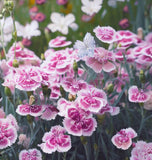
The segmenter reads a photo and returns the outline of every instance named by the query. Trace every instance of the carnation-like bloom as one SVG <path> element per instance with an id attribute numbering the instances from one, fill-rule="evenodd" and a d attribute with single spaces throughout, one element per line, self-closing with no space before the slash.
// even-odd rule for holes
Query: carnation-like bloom
<path id="1" fill-rule="evenodd" d="M 34 148 L 32 149 L 26 150 L 22 150 L 19 154 L 19 160 L 42 160 L 42 155 L 40 151 Z"/>
<path id="2" fill-rule="evenodd" d="M 140 91 L 137 86 L 131 86 L 128 91 L 129 99 L 130 102 L 139 103 L 143 103 L 149 100 L 150 96 L 149 93 L 148 93 L 141 89 Z"/>
<path id="3" fill-rule="evenodd" d="M 81 8 L 82 11 L 87 14 L 91 16 L 92 15 L 95 13 L 98 13 L 102 6 L 101 6 L 103 2 L 103 0 L 81 0 L 82 4 L 83 4 Z"/>
<path id="4" fill-rule="evenodd" d="M 66 37 L 62 36 L 59 36 L 54 39 L 52 39 L 49 43 L 49 47 L 53 48 L 64 47 L 69 45 L 73 42 L 69 41 L 66 41 Z"/>
<path id="5" fill-rule="evenodd" d="M 103 27 L 98 26 L 92 31 L 95 32 L 97 38 L 101 41 L 107 43 L 113 43 L 116 39 L 116 32 L 113 28 L 109 26 Z"/>
<path id="6" fill-rule="evenodd" d="M 54 32 L 58 31 L 65 35 L 67 35 L 69 31 L 68 29 L 69 27 L 74 30 L 77 30 L 78 26 L 75 22 L 74 24 L 75 18 L 73 14 L 71 14 L 71 13 L 65 16 L 62 15 L 62 14 L 55 12 L 52 13 L 50 18 L 53 23 L 49 24 L 48 27 L 52 32 Z"/>
<path id="7" fill-rule="evenodd" d="M 116 147 L 120 149 L 127 150 L 132 144 L 132 138 L 134 138 L 138 135 L 137 134 L 132 128 L 128 128 L 124 129 L 121 129 L 117 134 L 113 136 L 111 140 L 112 140 L 112 142 Z"/>
<path id="8" fill-rule="evenodd" d="M 26 66 L 25 68 L 21 68 L 17 69 L 17 72 L 15 76 L 16 84 L 16 88 L 21 89 L 19 90 L 30 91 L 35 91 L 39 86 L 40 88 L 41 84 L 42 78 L 39 70 L 38 67 L 30 66 Z"/>
<path id="9" fill-rule="evenodd" d="M 41 147 L 42 151 L 46 153 L 50 154 L 56 151 L 61 152 L 68 152 L 66 151 L 70 150 L 71 146 L 71 140 L 70 136 L 65 134 L 66 132 L 66 130 L 62 127 L 58 125 L 53 127 L 52 127 L 50 131 L 45 133 L 42 139 L 43 143 L 37 146 Z"/>
<path id="10" fill-rule="evenodd" d="M 81 90 L 82 89 L 86 89 L 87 87 L 86 81 L 85 83 L 83 80 L 76 80 L 72 78 L 68 77 L 67 77 L 65 78 L 62 80 L 61 79 L 61 84 L 65 91 L 69 92 L 74 95 L 78 93 L 77 92 Z"/>
<path id="11" fill-rule="evenodd" d="M 96 121 L 92 116 L 92 114 L 88 111 L 86 111 L 82 109 L 78 106 L 77 105 L 79 104 L 76 104 L 68 108 L 66 112 L 67 112 L 65 116 L 66 116 L 63 122 L 65 128 L 68 132 L 68 133 L 73 135 L 76 136 L 91 136 L 95 130 L 97 126 L 97 122 Z"/>
<path id="12" fill-rule="evenodd" d="M 17 136 L 17 131 L 15 127 L 16 126 L 13 126 L 10 119 L 9 118 L 9 117 L 5 118 L 0 118 L 0 149 L 3 149 L 7 147 L 12 145 L 12 144 L 16 142 Z"/>
<path id="13" fill-rule="evenodd" d="M 44 14 L 41 12 L 37 13 L 36 14 L 33 18 L 35 18 L 33 19 L 39 22 L 43 22 L 44 21 L 46 17 L 45 14 Z"/>
<path id="14" fill-rule="evenodd" d="M 23 116 L 30 115 L 36 117 L 42 115 L 43 111 L 43 107 L 40 105 L 36 105 L 22 104 L 23 105 L 19 105 L 16 110 L 17 113 Z"/>
<path id="15" fill-rule="evenodd" d="M 135 143 L 135 146 L 132 151 L 131 154 L 130 160 L 151 160 L 152 158 L 152 143 L 147 143 L 144 141 L 137 141 L 137 143 Z"/>
<path id="16" fill-rule="evenodd" d="M 100 73 L 102 70 L 106 72 L 110 72 L 114 70 L 116 67 L 114 63 L 115 59 L 114 60 L 113 52 L 111 51 L 109 51 L 101 47 L 97 48 L 95 48 L 94 55 L 94 57 L 87 57 L 86 60 L 86 64 L 91 68 L 97 73 Z"/>
<path id="17" fill-rule="evenodd" d="M 38 22 L 37 21 L 33 21 L 29 24 L 24 25 L 26 26 L 19 25 L 21 24 L 17 23 L 17 35 L 22 37 L 25 38 L 30 39 L 34 36 L 40 36 L 41 34 L 40 30 L 38 30 L 39 26 Z"/>
<path id="18" fill-rule="evenodd" d="M 99 110 L 107 104 L 107 97 L 104 91 L 100 89 L 98 89 L 94 87 L 88 87 L 87 89 L 83 89 L 79 91 L 77 95 L 78 95 L 78 100 L 79 104 L 82 109 L 87 110 L 91 112 L 95 112 L 95 113 L 99 112 Z"/>
<path id="19" fill-rule="evenodd" d="M 75 42 L 74 48 L 77 49 L 78 49 L 78 55 L 81 59 L 82 58 L 86 56 L 92 57 L 94 55 L 95 43 L 94 37 L 89 33 L 86 33 L 85 38 L 84 36 L 83 42 L 78 40 Z"/>

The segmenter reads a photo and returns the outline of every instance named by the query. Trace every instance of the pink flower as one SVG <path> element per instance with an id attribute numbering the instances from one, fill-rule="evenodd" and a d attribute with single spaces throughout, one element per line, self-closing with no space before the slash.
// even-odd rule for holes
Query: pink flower
<path id="1" fill-rule="evenodd" d="M 107 43 L 113 43 L 115 40 L 116 32 L 113 28 L 109 26 L 105 27 L 101 27 L 100 26 L 96 27 L 93 31 L 95 32 L 97 38 L 101 41 Z"/>
<path id="2" fill-rule="evenodd" d="M 61 84 L 65 91 L 69 92 L 74 95 L 78 93 L 77 92 L 81 90 L 82 89 L 86 89 L 87 87 L 87 85 L 85 81 L 81 80 L 76 80 L 72 78 L 68 77 L 66 77 L 61 80 Z"/>
<path id="3" fill-rule="evenodd" d="M 139 103 L 143 103 L 149 100 L 149 97 L 150 99 L 149 93 L 145 92 L 141 89 L 140 91 L 137 86 L 131 86 L 128 91 L 129 96 L 129 100 L 130 102 Z"/>
<path id="4" fill-rule="evenodd" d="M 27 66 L 24 68 L 20 68 L 16 70 L 17 72 L 15 76 L 16 84 L 16 88 L 21 89 L 19 90 L 30 91 L 34 91 L 39 87 L 41 86 L 42 78 L 39 70 L 38 67 L 31 66 Z"/>
<path id="5" fill-rule="evenodd" d="M 72 64 L 72 62 L 69 55 L 68 54 L 65 50 L 62 50 L 54 52 L 55 53 L 48 56 L 50 57 L 47 57 L 47 60 L 43 62 L 42 66 L 41 64 L 41 67 L 45 72 L 53 74 L 57 74 L 61 75 L 67 72 L 70 68 Z"/>
<path id="6" fill-rule="evenodd" d="M 35 13 L 38 12 L 38 7 L 36 6 L 32 6 L 34 7 L 30 8 L 29 12 L 31 13 Z"/>
<path id="7" fill-rule="evenodd" d="M 134 138 L 138 135 L 137 134 L 132 128 L 129 128 L 125 129 L 121 129 L 117 134 L 113 136 L 111 140 L 112 140 L 112 142 L 116 147 L 120 149 L 127 150 L 132 144 L 132 138 Z"/>
<path id="8" fill-rule="evenodd" d="M 95 119 L 93 117 L 92 119 L 92 114 L 88 111 L 84 111 L 84 110 L 80 108 L 75 106 L 71 107 L 67 109 L 67 114 L 64 120 L 63 119 L 63 124 L 65 128 L 68 132 L 68 133 L 73 135 L 76 136 L 91 136 L 97 126 L 97 123 Z"/>
<path id="9" fill-rule="evenodd" d="M 122 29 L 125 29 L 129 27 L 129 20 L 127 18 L 123 18 L 125 19 L 120 20 L 119 25 Z"/>
<path id="10" fill-rule="evenodd" d="M 100 89 L 98 89 L 94 87 L 88 87 L 87 89 L 83 89 L 80 91 L 79 91 L 77 95 L 78 95 L 78 100 L 79 104 L 82 109 L 87 110 L 91 112 L 95 112 L 95 113 L 99 112 L 99 110 L 107 104 L 107 97 L 104 91 Z"/>
<path id="11" fill-rule="evenodd" d="M 44 21 L 46 17 L 43 13 L 40 12 L 38 13 L 34 16 L 34 20 L 36 20 L 36 21 L 40 22 Z"/>
<path id="12" fill-rule="evenodd" d="M 30 142 L 30 138 L 29 137 L 27 138 L 25 134 L 21 134 L 19 135 L 19 139 L 18 143 L 19 145 L 23 145 L 24 148 L 25 146 L 26 150 L 29 146 Z"/>
<path id="13" fill-rule="evenodd" d="M 0 149 L 3 149 L 7 147 L 12 145 L 12 144 L 16 142 L 17 136 L 17 132 L 16 128 L 12 125 L 10 121 L 9 122 L 7 117 L 6 119 L 1 118 L 0 121 Z"/>
<path id="14" fill-rule="evenodd" d="M 45 3 L 47 1 L 45 0 L 36 0 L 36 4 L 39 4 L 40 5 Z"/>
<path id="15" fill-rule="evenodd" d="M 22 44 L 27 47 L 31 45 L 32 44 L 31 40 L 27 39 L 28 38 L 23 38 L 22 40 Z"/>
<path id="16" fill-rule="evenodd" d="M 10 115 L 7 115 L 6 119 L 9 123 L 10 121 L 11 126 L 12 125 L 18 132 L 19 128 L 18 124 L 15 118 L 12 114 L 8 114 Z"/>
<path id="17" fill-rule="evenodd" d="M 100 47 L 98 48 L 96 48 L 94 53 L 94 57 L 87 57 L 86 60 L 86 64 L 93 69 L 96 73 L 100 73 L 103 69 L 106 72 L 110 72 L 114 70 L 116 68 L 114 64 L 113 63 L 114 59 L 113 54 L 112 52 L 104 49 L 105 48 Z"/>
<path id="18" fill-rule="evenodd" d="M 59 5 L 64 5 L 68 3 L 68 0 L 56 0 L 56 3 Z"/>
<path id="19" fill-rule="evenodd" d="M 92 16 L 87 15 L 83 14 L 85 15 L 82 15 L 81 20 L 84 22 L 89 22 L 94 18 L 95 14 L 91 15 Z"/>
<path id="20" fill-rule="evenodd" d="M 150 97 L 149 100 L 144 103 L 144 109 L 148 110 L 152 110 L 152 91 L 149 92 Z"/>
<path id="21" fill-rule="evenodd" d="M 4 110 L 0 108 L 0 119 L 5 117 L 5 112 L 3 111 Z"/>
<path id="22" fill-rule="evenodd" d="M 101 110 L 96 114 L 101 114 L 102 115 L 107 112 L 108 112 L 113 116 L 119 114 L 120 110 L 120 108 L 119 107 L 115 107 L 111 106 L 108 104 L 107 105 L 101 108 Z"/>
<path id="23" fill-rule="evenodd" d="M 53 48 L 64 47 L 69 45 L 73 42 L 69 41 L 66 41 L 66 37 L 60 36 L 56 37 L 56 38 L 51 40 L 49 43 L 49 47 Z"/>
<path id="24" fill-rule="evenodd" d="M 41 119 L 43 119 L 48 121 L 56 118 L 58 112 L 59 112 L 57 108 L 51 105 L 43 105 L 44 110 L 41 116 Z"/>
<path id="25" fill-rule="evenodd" d="M 43 143 L 38 146 L 41 147 L 42 151 L 46 153 L 50 154 L 56 151 L 61 152 L 68 152 L 66 151 L 70 150 L 71 146 L 71 141 L 70 136 L 65 134 L 66 132 L 66 130 L 62 127 L 58 125 L 59 126 L 55 126 L 51 128 L 50 132 L 46 132 L 43 137 L 42 139 Z"/>
<path id="26" fill-rule="evenodd" d="M 152 44 L 152 32 L 149 33 L 149 34 L 145 36 L 145 40 L 147 43 Z"/>
<path id="27" fill-rule="evenodd" d="M 43 107 L 40 105 L 36 105 L 22 104 L 23 105 L 19 105 L 16 110 L 17 113 L 23 116 L 30 115 L 36 117 L 42 115 L 43 111 Z"/>
<path id="28" fill-rule="evenodd" d="M 135 146 L 132 151 L 131 154 L 130 160 L 151 160 L 152 158 L 152 143 L 147 143 L 143 141 L 137 141 L 137 144 L 136 142 Z"/>
<path id="29" fill-rule="evenodd" d="M 19 154 L 19 160 L 42 160 L 42 155 L 40 151 L 34 148 L 32 149 L 26 150 L 22 150 Z"/>

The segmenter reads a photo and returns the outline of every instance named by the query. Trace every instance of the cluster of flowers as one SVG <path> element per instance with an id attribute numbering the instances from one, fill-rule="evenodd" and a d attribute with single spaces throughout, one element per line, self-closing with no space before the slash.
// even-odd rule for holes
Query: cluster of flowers
<path id="1" fill-rule="evenodd" d="M 56 151 L 61 152 L 67 152 L 71 147 L 71 141 L 70 136 L 66 134 L 66 132 L 74 136 L 91 136 L 97 127 L 97 123 L 95 115 L 102 115 L 108 111 L 113 116 L 119 114 L 120 108 L 112 105 L 117 97 L 116 95 L 113 99 L 109 99 L 108 94 L 104 90 L 86 82 L 82 78 L 85 73 L 84 69 L 78 67 L 77 65 L 80 61 L 84 61 L 88 67 L 89 67 L 101 77 L 103 77 L 103 73 L 107 73 L 113 78 L 116 71 L 118 72 L 118 77 L 114 82 L 118 93 L 121 91 L 124 84 L 129 82 L 129 74 L 124 67 L 119 64 L 126 62 L 138 67 L 139 72 L 150 66 L 152 59 L 152 55 L 151 38 L 147 38 L 151 35 L 147 36 L 145 41 L 140 39 L 137 35 L 129 31 L 116 31 L 111 27 L 102 27 L 98 26 L 94 30 L 95 35 L 101 42 L 109 44 L 109 50 L 101 47 L 96 47 L 96 43 L 93 36 L 89 33 L 86 34 L 83 41 L 77 41 L 73 49 L 66 46 L 71 45 L 71 41 L 66 41 L 66 37 L 59 36 L 49 42 L 49 48 L 44 54 L 44 60 L 42 60 L 34 54 L 34 52 L 24 47 L 22 43 L 20 42 L 10 48 L 6 57 L 7 60 L 2 60 L 0 65 L 3 72 L 4 81 L 3 86 L 8 87 L 13 94 L 16 88 L 25 92 L 33 91 L 33 97 L 38 92 L 40 96 L 40 103 L 26 100 L 21 104 L 17 106 L 16 111 L 19 115 L 24 116 L 28 115 L 49 121 L 56 118 L 56 115 L 63 117 L 63 127 L 59 126 L 59 125 L 52 127 L 50 131 L 45 133 L 42 139 L 42 144 L 37 145 L 42 149 L 42 151 L 49 154 Z M 12 115 L 8 115 L 5 119 L 3 114 L 0 120 L 0 149 L 4 149 L 9 146 L 11 146 L 17 140 L 17 123 Z M 145 109 L 151 101 L 151 88 L 148 84 L 139 89 L 138 86 L 132 85 L 128 91 L 128 98 L 130 102 L 139 103 L 145 103 L 144 105 Z M 137 137 L 137 133 L 131 128 L 127 128 L 125 129 L 121 129 L 117 134 L 112 137 L 112 143 L 118 148 L 125 150 L 129 148 L 132 144 L 132 138 Z M 147 159 L 149 156 L 149 150 L 138 146 L 143 144 L 148 147 L 151 145 L 144 142 L 138 141 L 132 152 L 131 160 L 137 159 L 144 153 Z M 21 150 L 19 157 L 22 160 L 26 157 L 37 157 L 38 160 L 42 159 L 41 153 L 37 149 Z M 45 96 L 58 104 L 56 106 L 45 103 Z M 70 101 L 65 98 L 60 98 L 62 96 L 62 90 L 69 94 Z M 43 91 L 43 86 L 44 86 L 51 90 L 51 93 L 46 95 Z M 67 47 L 66 49 L 55 50 L 55 48 L 59 48 L 61 47 Z M 106 85 L 108 86 L 109 81 Z M 135 45 L 135 47 L 130 46 Z"/>

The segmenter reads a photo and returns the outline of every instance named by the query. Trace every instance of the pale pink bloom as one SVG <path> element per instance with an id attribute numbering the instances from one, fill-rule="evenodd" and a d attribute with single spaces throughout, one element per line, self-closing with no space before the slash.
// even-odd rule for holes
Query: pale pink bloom
<path id="1" fill-rule="evenodd" d="M 22 40 L 22 44 L 27 47 L 31 45 L 32 44 L 31 40 L 27 39 L 28 38 L 23 38 Z"/>
<path id="2" fill-rule="evenodd" d="M 49 47 L 53 48 L 64 47 L 69 45 L 73 42 L 69 41 L 66 41 L 66 37 L 62 36 L 59 36 L 54 39 L 52 39 L 49 43 Z"/>
<path id="3" fill-rule="evenodd" d="M 43 143 L 37 146 L 41 147 L 42 151 L 46 153 L 50 154 L 56 151 L 61 152 L 68 152 L 66 151 L 70 150 L 71 146 L 71 140 L 70 136 L 65 134 L 66 132 L 66 130 L 62 127 L 58 125 L 59 126 L 56 126 L 52 127 L 50 131 L 45 133 L 42 139 Z"/>
<path id="4" fill-rule="evenodd" d="M 148 110 L 152 110 L 152 91 L 149 91 L 150 98 L 149 99 L 149 100 L 144 103 L 144 109 Z"/>
<path id="5" fill-rule="evenodd" d="M 68 0 L 56 0 L 56 3 L 59 5 L 66 5 L 68 2 Z"/>
<path id="6" fill-rule="evenodd" d="M 8 87 L 11 91 L 13 94 L 15 91 L 15 87 L 16 83 L 14 78 L 15 74 L 13 70 L 9 70 L 11 71 L 7 74 L 8 75 L 4 77 L 4 83 L 3 81 L 2 85 Z"/>
<path id="7" fill-rule="evenodd" d="M 57 108 L 59 111 L 59 113 L 57 113 L 61 116 L 65 116 L 64 117 L 68 114 L 67 113 L 68 108 L 71 108 L 71 106 L 74 106 L 74 102 L 68 101 L 66 99 L 62 98 L 60 98 L 57 103 Z"/>
<path id="8" fill-rule="evenodd" d="M 15 74 L 16 88 L 17 88 L 21 90 L 28 91 L 34 91 L 39 87 L 41 86 L 42 78 L 38 67 L 30 66 L 25 66 L 27 67 L 17 69 L 16 72 L 17 70 L 16 76 Z"/>
<path id="9" fill-rule="evenodd" d="M 132 138 L 134 138 L 138 135 L 137 134 L 132 128 L 127 128 L 125 129 L 121 129 L 117 134 L 113 136 L 111 140 L 114 145 L 118 148 L 123 150 L 127 150 L 132 144 Z"/>
<path id="10" fill-rule="evenodd" d="M 53 49 L 47 49 L 44 53 L 45 58 L 46 60 L 49 56 L 54 54 L 55 50 Z"/>
<path id="11" fill-rule="evenodd" d="M 18 132 L 19 128 L 16 118 L 11 114 L 10 114 L 8 115 L 7 115 L 6 119 L 9 123 L 10 121 L 11 126 L 12 125 Z"/>
<path id="12" fill-rule="evenodd" d="M 0 119 L 5 117 L 5 113 L 4 110 L 0 108 Z"/>
<path id="13" fill-rule="evenodd" d="M 116 115 L 120 113 L 120 108 L 119 107 L 115 107 L 111 106 L 108 104 L 107 105 L 101 108 L 101 110 L 96 114 L 101 114 L 101 115 L 107 112 L 111 114 L 112 116 Z"/>
<path id="14" fill-rule="evenodd" d="M 38 12 L 38 7 L 36 6 L 32 6 L 34 7 L 30 8 L 29 12 L 31 13 L 35 13 Z"/>
<path id="15" fill-rule="evenodd" d="M 141 89 L 140 91 L 137 86 L 131 86 L 128 91 L 129 99 L 130 102 L 139 103 L 143 103 L 149 100 L 150 96 L 148 92 L 145 92 L 145 91 Z"/>
<path id="16" fill-rule="evenodd" d="M 70 93 L 74 95 L 78 93 L 77 92 L 81 90 L 82 89 L 86 89 L 87 87 L 87 85 L 85 81 L 81 80 L 77 80 L 73 78 L 67 77 L 66 77 L 61 80 L 61 84 L 65 91 Z"/>
<path id="17" fill-rule="evenodd" d="M 44 110 L 41 116 L 41 119 L 47 120 L 48 121 L 56 118 L 56 117 L 58 113 L 59 112 L 57 108 L 52 105 L 43 105 Z"/>
<path id="18" fill-rule="evenodd" d="M 65 50 L 62 50 L 54 52 L 55 53 L 48 56 L 50 57 L 47 57 L 47 60 L 43 62 L 42 66 L 41 64 L 41 67 L 44 71 L 48 73 L 55 74 L 55 73 L 61 75 L 67 72 L 70 68 L 72 64 L 72 62 L 69 56 Z"/>
<path id="19" fill-rule="evenodd" d="M 152 32 L 149 32 L 151 33 L 147 33 L 149 34 L 145 36 L 145 41 L 148 43 L 152 44 Z"/>
<path id="20" fill-rule="evenodd" d="M 102 70 L 106 72 L 109 72 L 113 71 L 116 67 L 114 64 L 114 59 L 113 52 L 103 49 L 105 48 L 100 47 L 98 48 L 96 48 L 94 52 L 94 57 L 87 57 L 86 60 L 86 64 L 93 69 L 96 73 L 100 73 Z"/>
<path id="21" fill-rule="evenodd" d="M 75 106 L 71 107 L 67 109 L 67 113 L 66 117 L 63 121 L 63 124 L 65 128 L 68 132 L 68 133 L 73 135 L 76 136 L 91 136 L 97 126 L 97 123 L 95 119 L 94 119 L 89 111 L 86 111 L 80 108 Z"/>
<path id="22" fill-rule="evenodd" d="M 144 141 L 137 141 L 137 143 L 135 143 L 135 146 L 132 151 L 131 154 L 130 160 L 151 160 L 152 158 L 152 143 L 147 143 Z"/>
<path id="23" fill-rule="evenodd" d="M 43 4 L 47 1 L 45 0 L 36 0 L 36 4 L 42 5 Z"/>
<path id="24" fill-rule="evenodd" d="M 82 109 L 87 110 L 91 112 L 95 112 L 95 113 L 99 112 L 99 110 L 107 104 L 107 97 L 105 93 L 102 89 L 98 89 L 94 87 L 88 87 L 87 89 L 83 89 L 79 91 L 77 95 L 78 95 L 78 100 L 79 104 Z"/>
<path id="25" fill-rule="evenodd" d="M 32 149 L 26 150 L 22 150 L 19 154 L 19 160 L 42 160 L 42 155 L 40 151 L 34 148 Z"/>
<path id="26" fill-rule="evenodd" d="M 40 12 L 39 13 L 35 13 L 37 14 L 33 17 L 34 19 L 35 20 L 39 22 L 43 22 L 44 21 L 46 17 L 45 14 L 44 14 Z"/>
<path id="27" fill-rule="evenodd" d="M 95 33 L 97 38 L 101 41 L 107 43 L 112 43 L 116 40 L 115 37 L 116 39 L 115 35 L 116 37 L 116 32 L 113 28 L 109 26 L 103 27 L 98 26 L 93 30 Z"/>
<path id="28" fill-rule="evenodd" d="M 25 146 L 26 150 L 29 146 L 30 142 L 30 138 L 29 137 L 27 138 L 28 137 L 24 134 L 20 134 L 18 138 L 19 138 L 18 144 L 21 145 L 23 145 L 24 148 Z"/>
<path id="29" fill-rule="evenodd" d="M 0 135 L 0 149 L 3 149 L 7 147 L 12 145 L 14 142 L 15 144 L 15 142 L 17 138 L 17 131 L 15 127 L 9 122 L 7 118 L 5 119 L 1 118 L 0 121 L 0 132 L 1 130 Z"/>
<path id="30" fill-rule="evenodd" d="M 130 25 L 129 20 L 126 18 L 123 19 L 119 21 L 119 26 L 123 29 L 125 29 L 129 27 Z"/>
<path id="31" fill-rule="evenodd" d="M 18 106 L 16 110 L 16 112 L 20 115 L 24 116 L 29 115 L 36 117 L 42 115 L 44 109 L 43 109 L 42 105 L 32 105 L 26 104 L 22 104 Z"/>

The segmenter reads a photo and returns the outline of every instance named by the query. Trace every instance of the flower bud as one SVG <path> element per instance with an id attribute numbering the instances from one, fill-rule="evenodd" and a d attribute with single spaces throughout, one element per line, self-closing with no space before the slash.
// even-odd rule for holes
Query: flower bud
<path id="1" fill-rule="evenodd" d="M 41 59 L 44 60 L 45 60 L 45 57 L 43 53 L 41 53 Z"/>
<path id="2" fill-rule="evenodd" d="M 31 105 L 35 102 L 35 98 L 34 95 L 31 95 L 29 99 L 29 105 Z"/>
<path id="3" fill-rule="evenodd" d="M 0 13 L 0 19 L 4 18 L 3 17 L 2 13 L 1 15 Z"/>
<path id="4" fill-rule="evenodd" d="M 80 139 L 82 143 L 82 144 L 86 145 L 87 144 L 87 140 L 86 137 L 82 136 L 81 135 Z"/>
<path id="5" fill-rule="evenodd" d="M 103 122 L 105 118 L 105 114 L 101 115 L 97 115 L 97 119 L 98 123 L 102 125 Z"/>
<path id="6" fill-rule="evenodd" d="M 78 65 L 76 61 L 74 59 L 73 68 L 74 72 L 77 73 L 78 71 Z"/>
<path id="7" fill-rule="evenodd" d="M 66 93 L 63 87 L 61 85 L 60 88 L 60 92 L 62 97 L 66 97 Z"/>
<path id="8" fill-rule="evenodd" d="M 70 92 L 68 96 L 69 101 L 74 101 L 76 99 L 76 95 L 72 95 Z"/>
<path id="9" fill-rule="evenodd" d="M 12 34 L 13 39 L 16 41 L 17 39 L 17 32 L 15 30 Z"/>
<path id="10" fill-rule="evenodd" d="M 32 123 L 34 119 L 35 118 L 29 115 L 27 115 L 27 119 L 28 123 L 32 124 Z"/>
<path id="11" fill-rule="evenodd" d="M 42 91 L 44 96 L 50 97 L 51 91 L 50 87 L 49 89 L 47 85 L 42 85 Z"/>
<path id="12" fill-rule="evenodd" d="M 15 58 L 13 61 L 13 67 L 18 68 L 19 67 L 19 63 Z"/>
<path id="13" fill-rule="evenodd" d="M 145 75 L 143 70 L 140 70 L 139 77 L 139 78 L 142 83 L 145 83 Z"/>
<path id="14" fill-rule="evenodd" d="M 107 87 L 107 90 L 108 94 L 112 93 L 114 88 L 114 85 L 113 84 L 109 84 Z"/>
<path id="15" fill-rule="evenodd" d="M 6 86 L 5 85 L 4 91 L 6 96 L 11 97 L 12 94 L 10 88 Z"/>

